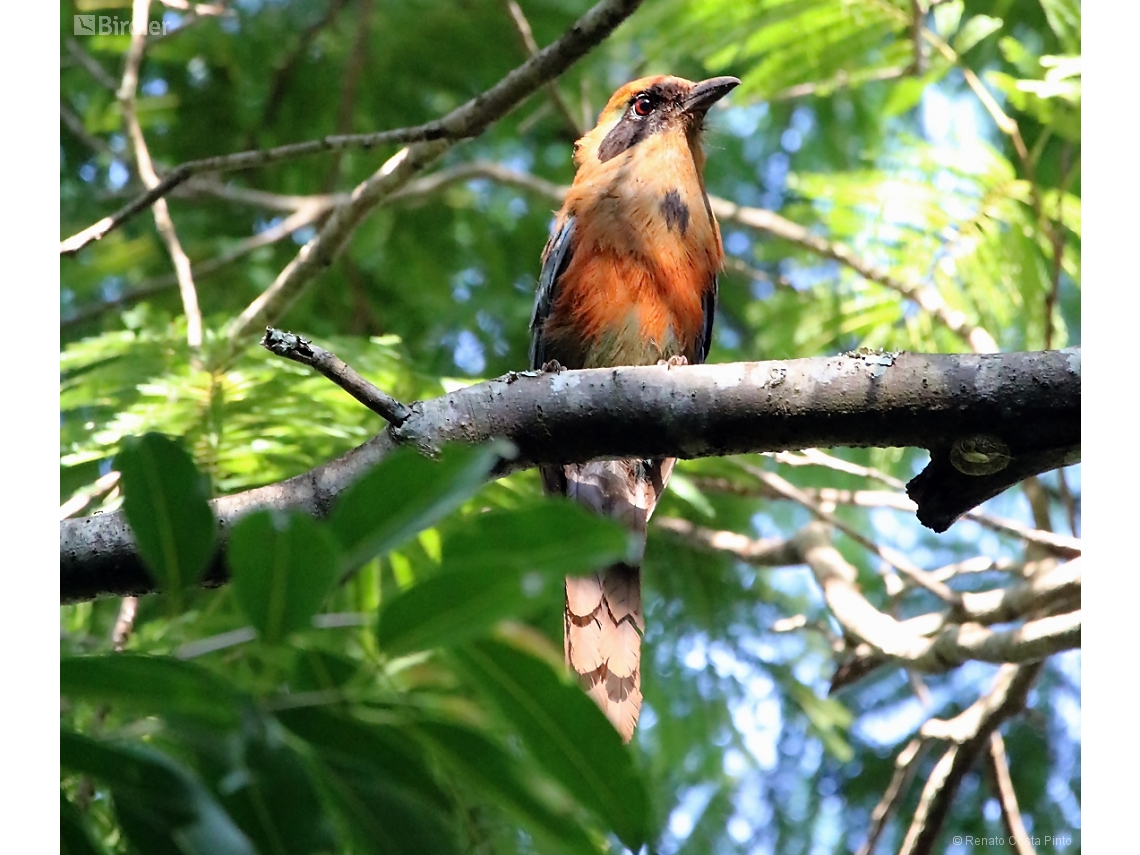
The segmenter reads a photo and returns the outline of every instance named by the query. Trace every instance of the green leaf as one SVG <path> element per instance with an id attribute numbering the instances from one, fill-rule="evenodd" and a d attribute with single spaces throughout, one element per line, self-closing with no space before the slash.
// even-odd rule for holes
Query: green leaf
<path id="1" fill-rule="evenodd" d="M 542 839 L 545 845 L 560 851 L 580 853 L 597 853 L 597 848 L 580 825 L 570 817 L 554 811 L 536 796 L 536 787 L 519 775 L 519 763 L 498 745 L 480 733 L 458 725 L 442 722 L 420 722 L 415 730 L 427 740 L 449 770 L 491 802 L 511 813 Z"/>
<path id="2" fill-rule="evenodd" d="M 449 815 L 418 797 L 415 793 L 394 785 L 382 776 L 363 770 L 351 763 L 326 763 L 322 767 L 322 777 L 326 790 L 351 830 L 359 851 L 384 855 L 459 855 L 453 821 Z"/>
<path id="3" fill-rule="evenodd" d="M 352 659 L 322 650 L 299 650 L 290 686 L 293 691 L 321 691 L 339 688 L 349 681 L 359 671 L 359 663 Z"/>
<path id="4" fill-rule="evenodd" d="M 421 530 L 434 524 L 449 514 L 483 485 L 500 458 L 509 452 L 504 443 L 492 443 L 481 446 L 452 446 L 445 449 L 438 460 L 426 458 L 410 447 L 399 448 L 343 493 L 333 510 L 330 523 L 344 550 L 349 568 L 355 568 L 370 559 L 397 547 Z"/>
<path id="5" fill-rule="evenodd" d="M 100 855 L 101 850 L 92 839 L 80 813 L 68 799 L 61 788 L 60 819 L 61 845 L 61 855 Z"/>
<path id="6" fill-rule="evenodd" d="M 451 644 L 478 636 L 504 618 L 526 616 L 562 591 L 562 577 L 568 573 L 588 572 L 628 557 L 632 545 L 626 529 L 569 501 L 549 499 L 515 511 L 494 511 L 470 516 L 451 529 L 444 538 L 442 573 L 417 583 L 384 603 L 377 627 L 377 641 L 389 656 Z"/>
<path id="7" fill-rule="evenodd" d="M 313 853 L 334 851 L 335 844 L 328 821 L 307 768 L 294 750 L 283 742 L 281 726 L 272 721 L 270 727 L 262 728 L 246 742 L 238 775 L 226 776 L 222 802 L 228 812 L 261 852 L 277 855 L 309 855 Z M 240 778 L 241 785 L 234 788 L 231 781 Z"/>
<path id="8" fill-rule="evenodd" d="M 228 728 L 238 724 L 247 700 L 226 681 L 197 665 L 168 657 L 124 653 L 60 658 L 60 694 L 70 698 L 121 705 L 146 714 L 187 718 L 213 727 Z"/>
<path id="9" fill-rule="evenodd" d="M 209 490 L 207 481 L 197 470 L 192 459 L 178 442 L 160 434 L 148 433 L 141 437 L 125 437 L 113 466 L 120 471 L 124 497 L 123 506 L 140 554 L 161 588 L 170 595 L 177 611 L 180 606 L 182 591 L 198 581 L 213 554 L 216 535 L 216 523 L 208 502 Z"/>
<path id="10" fill-rule="evenodd" d="M 1044 10 L 1050 26 L 1067 52 L 1078 54 L 1081 52 L 1081 13 L 1080 0 L 1041 0 L 1041 4 Z"/>
<path id="11" fill-rule="evenodd" d="M 652 836 L 647 789 L 619 735 L 603 714 L 578 686 L 567 683 L 546 663 L 500 642 L 487 640 L 469 644 L 455 653 L 463 672 L 481 691 L 485 692 L 517 730 L 532 755 L 578 802 L 594 811 L 628 848 L 637 851 Z"/>
<path id="12" fill-rule="evenodd" d="M 512 569 L 560 575 L 588 572 L 611 563 L 630 559 L 632 547 L 630 535 L 620 524 L 593 513 L 572 501 L 550 496 L 517 510 L 493 511 L 472 515 L 445 533 L 442 565 L 446 571 L 464 571 L 478 569 Z"/>
<path id="13" fill-rule="evenodd" d="M 452 853 L 457 851 L 450 827 L 452 803 L 432 777 L 422 748 L 405 730 L 389 725 L 371 724 L 319 708 L 307 707 L 280 711 L 277 717 L 291 732 L 310 743 L 318 756 L 323 785 L 352 829 L 358 844 L 364 851 L 400 855 L 417 853 Z"/>
<path id="14" fill-rule="evenodd" d="M 952 41 L 952 46 L 959 55 L 964 54 L 990 35 L 1001 29 L 1004 23 L 1002 19 L 986 15 L 976 15 L 965 22 L 958 31 Z"/>
<path id="15" fill-rule="evenodd" d="M 503 618 L 524 616 L 538 605 L 549 601 L 555 591 L 561 592 L 561 585 L 554 585 L 548 576 L 538 573 L 524 573 L 506 566 L 501 572 L 468 572 L 444 573 L 420 582 L 389 600 L 382 606 L 377 629 L 377 640 L 383 650 L 390 656 L 452 644 L 478 636 Z"/>
<path id="16" fill-rule="evenodd" d="M 368 723 L 318 707 L 298 707 L 277 712 L 275 717 L 293 734 L 310 743 L 322 758 L 332 763 L 349 762 L 366 766 L 375 774 L 382 776 L 396 786 L 413 791 L 427 802 L 443 808 L 450 802 L 428 770 L 427 761 L 421 748 L 403 729 L 387 724 Z"/>
<path id="17" fill-rule="evenodd" d="M 341 573 L 338 544 L 326 526 L 301 513 L 270 510 L 257 512 L 243 518 L 235 525 L 228 545 L 227 558 L 232 576 L 232 588 L 241 607 L 266 643 L 278 643 L 290 634 L 310 626 L 311 620 L 335 585 Z"/>
<path id="18" fill-rule="evenodd" d="M 257 851 L 192 772 L 160 752 L 137 744 L 112 744 L 98 741 L 63 729 L 60 742 L 61 766 L 89 775 L 109 786 L 124 834 L 139 852 L 152 853 L 172 852 L 193 855 L 254 855 Z"/>

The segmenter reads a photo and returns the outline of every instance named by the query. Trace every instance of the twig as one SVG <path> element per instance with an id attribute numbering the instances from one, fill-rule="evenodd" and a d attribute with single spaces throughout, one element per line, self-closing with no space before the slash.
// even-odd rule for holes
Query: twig
<path id="1" fill-rule="evenodd" d="M 137 90 L 139 69 L 145 48 L 149 9 L 149 0 L 133 0 L 132 35 L 125 65 L 122 84 L 118 93 L 125 125 L 133 146 L 139 175 L 146 186 L 152 190 L 161 183 L 155 172 L 136 111 L 135 99 Z M 165 199 L 157 199 L 154 205 L 154 217 L 156 226 L 174 264 L 187 323 L 187 341 L 192 353 L 200 348 L 202 341 L 202 320 L 189 260 L 181 246 Z"/>
<path id="2" fill-rule="evenodd" d="M 1061 557 L 1073 558 L 1083 554 L 1080 539 L 1065 537 L 1044 529 L 1031 529 L 1015 521 L 996 516 L 974 509 L 962 515 L 991 530 L 1011 534 L 1027 542 L 1036 544 Z M 769 455 L 779 463 L 792 466 L 815 465 L 878 481 L 899 490 L 905 489 L 903 482 L 875 468 L 858 465 L 812 447 L 796 452 L 777 452 Z M 877 493 L 869 491 L 824 490 L 804 490 L 807 495 L 815 495 L 822 501 L 869 506 L 884 506 L 907 512 L 915 512 L 916 504 L 904 495 Z"/>
<path id="3" fill-rule="evenodd" d="M 397 427 L 407 420 L 411 412 L 406 406 L 380 390 L 332 353 L 295 334 L 268 327 L 261 341 L 261 345 L 274 354 L 313 368 L 339 386 L 363 404 Z"/>
<path id="4" fill-rule="evenodd" d="M 885 827 L 890 814 L 895 808 L 908 788 L 930 744 L 928 740 L 914 737 L 898 755 L 894 762 L 895 769 L 890 782 L 879 802 L 873 810 L 871 816 L 871 824 L 866 841 L 859 849 L 857 855 L 871 855 Z"/>
<path id="5" fill-rule="evenodd" d="M 1036 661 L 1054 653 L 1080 646 L 1080 611 L 1032 620 L 1015 629 L 995 633 L 978 623 L 947 626 L 931 639 L 920 635 L 909 626 L 880 611 L 867 601 L 856 585 L 856 573 L 830 542 L 826 527 L 812 522 L 794 537 L 824 594 L 825 599 L 833 615 L 850 635 L 868 643 L 879 654 L 917 671 L 935 673 L 946 671 L 972 659 L 989 662 L 1016 663 Z"/>
<path id="6" fill-rule="evenodd" d="M 718 531 L 699 526 L 680 518 L 667 517 L 654 519 L 655 527 L 670 532 L 683 538 L 700 548 L 710 551 L 725 553 L 747 564 L 763 567 L 784 567 L 802 563 L 802 556 L 797 546 L 791 540 L 758 540 L 730 531 Z"/>
<path id="7" fill-rule="evenodd" d="M 794 287 L 788 277 L 778 274 L 774 276 L 749 264 L 742 259 L 729 256 L 725 258 L 725 269 L 742 274 L 756 281 L 769 283 L 776 289 L 786 291 L 795 291 Z"/>
<path id="8" fill-rule="evenodd" d="M 642 0 L 601 0 L 571 27 L 563 36 L 507 75 L 492 88 L 428 126 L 434 138 L 408 146 L 391 157 L 380 169 L 353 190 L 351 202 L 334 210 L 316 234 L 264 292 L 246 308 L 227 331 L 227 340 L 212 367 L 223 367 L 245 347 L 252 330 L 274 322 L 317 274 L 330 266 L 364 217 L 460 139 L 474 136 L 507 113 L 547 81 L 558 75 L 603 39 L 638 6 Z"/>
<path id="9" fill-rule="evenodd" d="M 956 604 L 960 602 L 960 595 L 935 579 L 896 550 L 877 544 L 823 508 L 803 491 L 774 473 L 767 472 L 757 467 L 743 464 L 744 470 L 783 496 L 799 503 L 819 519 L 833 526 L 892 566 L 914 583 L 928 590 L 946 602 Z"/>
<path id="10" fill-rule="evenodd" d="M 117 619 L 112 632 L 112 641 L 113 649 L 117 652 L 122 651 L 133 630 L 134 621 L 137 614 L 138 598 L 134 596 L 123 597 Z"/>
<path id="11" fill-rule="evenodd" d="M 431 160 L 450 145 L 428 146 L 432 143 L 450 143 L 476 136 L 546 82 L 562 72 L 607 36 L 641 4 L 642 0 L 600 0 L 560 38 L 484 92 L 436 120 L 420 125 L 366 134 L 331 136 L 309 141 L 185 162 L 168 173 L 161 183 L 111 216 L 103 219 L 60 243 L 60 252 L 64 255 L 73 254 L 93 240 L 98 240 L 192 176 L 206 172 L 222 172 L 248 169 L 300 157 L 349 149 L 366 149 L 393 143 L 424 144 L 417 148 L 398 153 L 381 168 L 380 173 L 395 171 L 398 165 L 415 163 L 417 169 Z M 353 194 L 362 193 L 362 184 Z M 433 157 L 424 157 L 429 150 Z"/>
<path id="12" fill-rule="evenodd" d="M 914 58 L 908 72 L 916 77 L 920 77 L 926 72 L 927 62 L 927 57 L 924 49 L 922 35 L 926 12 L 923 7 L 922 0 L 911 0 L 911 18 L 910 31 L 914 54 Z"/>
<path id="13" fill-rule="evenodd" d="M 68 36 L 65 41 L 68 51 L 74 59 L 88 71 L 98 84 L 112 92 L 116 92 L 120 84 L 100 63 L 85 50 L 74 36 Z"/>
<path id="14" fill-rule="evenodd" d="M 989 744 L 989 753 L 995 786 L 1001 808 L 1002 819 L 1009 843 L 1017 855 L 1036 855 L 1036 851 L 1030 839 L 1022 819 L 1010 774 L 1003 738 L 997 729 L 991 733 Z"/>
<path id="15" fill-rule="evenodd" d="M 102 476 L 89 486 L 76 492 L 74 496 L 59 507 L 59 519 L 66 519 L 82 511 L 96 499 L 106 494 L 116 486 L 120 476 L 119 472 L 114 470 Z"/>
<path id="16" fill-rule="evenodd" d="M 528 57 L 532 57 L 538 53 L 539 49 L 528 20 L 516 0 L 505 0 L 506 7 L 522 43 L 525 52 Z M 576 120 L 570 107 L 564 98 L 556 82 L 551 80 L 546 87 L 552 101 L 571 135 L 571 140 L 577 140 L 583 133 L 583 129 Z"/>
<path id="17" fill-rule="evenodd" d="M 352 128 L 353 110 L 355 103 L 359 80 L 366 61 L 373 7 L 373 0 L 360 0 L 356 30 L 356 36 L 344 71 L 335 129 L 335 134 L 342 135 L 348 133 Z M 334 152 L 324 185 L 326 192 L 330 192 L 336 185 L 342 163 L 344 151 Z"/>
<path id="18" fill-rule="evenodd" d="M 319 32 L 332 24 L 347 5 L 347 0 L 330 0 L 324 15 L 307 25 L 298 33 L 296 43 L 288 55 L 275 68 L 271 85 L 262 110 L 261 120 L 258 127 L 267 128 L 273 123 L 286 91 L 298 64 L 307 52 L 310 45 Z M 253 134 L 248 139 L 253 147 Z"/>
<path id="19" fill-rule="evenodd" d="M 104 140 L 88 133 L 81 119 L 65 104 L 61 100 L 60 107 L 61 122 L 80 140 L 89 148 L 96 153 L 114 156 L 108 143 Z"/>
<path id="20" fill-rule="evenodd" d="M 978 625 L 988 625 L 1044 616 L 1051 611 L 1067 611 L 1080 607 L 1081 580 L 1079 560 L 1058 566 L 1051 560 L 1026 567 L 1027 581 L 995 590 L 965 593 L 960 609 L 922 615 L 899 622 L 899 629 L 915 636 L 932 637 L 953 624 L 967 622 Z M 833 676 L 830 691 L 834 692 L 861 679 L 894 659 L 869 644 L 859 644 L 850 656 L 841 663 Z M 1032 568 L 1041 564 L 1053 565 L 1053 569 L 1038 572 Z M 977 562 L 992 565 L 990 559 L 978 558 Z"/>
<path id="21" fill-rule="evenodd" d="M 821 257 L 833 260 L 855 271 L 866 279 L 894 291 L 914 303 L 938 322 L 957 335 L 976 353 L 998 352 L 997 343 L 985 329 L 970 322 L 962 311 L 951 309 L 934 287 L 905 282 L 892 275 L 889 271 L 859 257 L 849 248 L 841 243 L 829 241 L 813 234 L 804 227 L 768 210 L 741 206 L 719 197 L 710 197 L 710 205 L 720 222 L 730 221 L 772 235 L 808 250 Z"/>
<path id="22" fill-rule="evenodd" d="M 1024 666 L 1005 666 L 1000 670 L 992 691 L 952 722 L 943 723 L 932 720 L 922 727 L 922 735 L 953 740 L 953 744 L 938 762 L 928 779 L 900 851 L 900 855 L 930 855 L 962 778 L 972 766 L 997 728 L 1024 707 L 1028 691 L 1040 670 L 1041 664 Z M 940 729 L 937 724 L 947 725 Z"/>
<path id="23" fill-rule="evenodd" d="M 277 224 L 231 246 L 227 251 L 216 257 L 192 266 L 192 276 L 199 281 L 258 249 L 277 242 L 317 220 L 326 209 L 315 206 L 310 209 L 298 210 Z M 74 326 L 113 309 L 153 296 L 179 284 L 177 274 L 166 274 L 143 282 L 133 288 L 125 291 L 113 300 L 104 301 L 61 319 L 61 329 Z"/>
<path id="24" fill-rule="evenodd" d="M 743 206 L 719 197 L 710 196 L 710 204 L 714 213 L 721 222 L 731 222 L 778 237 L 820 256 L 837 262 L 853 270 L 869 280 L 895 291 L 918 306 L 935 320 L 957 335 L 976 353 L 990 353 L 999 351 L 996 342 L 986 330 L 969 322 L 964 313 L 951 309 L 934 287 L 902 282 L 887 270 L 862 259 L 846 246 L 814 235 L 805 228 L 771 211 Z M 479 171 L 488 178 L 549 197 L 553 201 L 561 202 L 567 189 L 529 174 L 510 169 L 494 163 L 477 162 Z"/>
<path id="25" fill-rule="evenodd" d="M 789 100 L 810 96 L 829 94 L 839 89 L 851 86 L 857 86 L 870 82 L 878 82 L 896 79 L 904 76 L 909 72 L 909 68 L 904 66 L 892 66 L 856 73 L 849 73 L 842 69 L 829 80 L 796 84 L 772 95 L 768 100 L 774 102 Z"/>

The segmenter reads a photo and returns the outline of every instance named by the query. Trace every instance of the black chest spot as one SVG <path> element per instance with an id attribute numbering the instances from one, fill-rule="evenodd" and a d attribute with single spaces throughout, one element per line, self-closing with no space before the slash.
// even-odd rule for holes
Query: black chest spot
<path id="1" fill-rule="evenodd" d="M 682 200 L 679 193 L 675 188 L 666 193 L 660 205 L 661 211 L 665 218 L 667 227 L 673 231 L 677 231 L 682 237 L 686 234 L 690 219 L 690 212 L 688 207 Z"/>

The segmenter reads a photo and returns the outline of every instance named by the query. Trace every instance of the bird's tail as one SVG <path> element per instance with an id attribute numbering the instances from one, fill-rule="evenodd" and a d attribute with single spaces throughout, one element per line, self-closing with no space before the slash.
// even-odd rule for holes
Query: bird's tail
<path id="1" fill-rule="evenodd" d="M 548 489 L 561 492 L 601 514 L 616 519 L 628 527 L 641 542 L 636 562 L 620 562 L 592 575 L 567 577 L 564 622 L 565 661 L 626 742 L 632 737 L 641 709 L 641 638 L 645 628 L 641 602 L 640 563 L 647 523 L 675 463 L 674 459 L 598 461 L 561 467 L 543 473 Z"/>
<path id="2" fill-rule="evenodd" d="M 640 665 L 641 653 L 641 635 L 644 631 L 641 603 L 639 566 L 621 563 L 589 576 L 567 577 L 564 625 L 564 642 L 567 665 L 578 674 L 583 687 L 608 717 L 625 742 L 630 740 L 638 720 L 642 701 Z"/>

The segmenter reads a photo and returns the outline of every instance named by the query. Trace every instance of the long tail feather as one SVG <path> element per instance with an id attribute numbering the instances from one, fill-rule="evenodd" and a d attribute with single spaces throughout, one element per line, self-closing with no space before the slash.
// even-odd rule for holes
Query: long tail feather
<path id="1" fill-rule="evenodd" d="M 594 575 L 566 577 L 566 600 L 564 620 L 564 640 L 567 665 L 578 675 L 583 687 L 605 713 L 625 741 L 631 740 L 641 709 L 641 638 L 644 631 L 639 563 L 617 563 Z M 546 469 L 543 473 L 548 491 L 562 492 L 600 514 L 619 520 L 644 542 L 647 522 L 663 490 L 674 463 L 673 459 L 652 461 L 634 460 L 603 461 Z"/>

